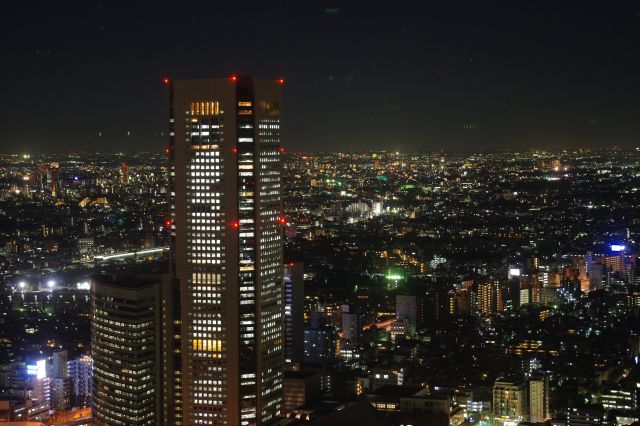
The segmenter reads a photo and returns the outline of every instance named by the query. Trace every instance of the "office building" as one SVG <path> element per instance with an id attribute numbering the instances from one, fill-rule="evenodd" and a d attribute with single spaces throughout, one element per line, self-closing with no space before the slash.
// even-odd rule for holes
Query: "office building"
<path id="1" fill-rule="evenodd" d="M 71 383 L 68 371 L 67 351 L 63 351 L 53 352 L 51 370 L 49 374 L 50 386 L 51 408 L 57 411 L 61 411 L 68 410 L 71 406 Z"/>
<path id="2" fill-rule="evenodd" d="M 171 305 L 172 280 L 170 274 L 120 273 L 97 275 L 92 284 L 93 315 L 92 330 L 93 367 L 92 399 L 93 425 L 159 425 L 164 423 L 164 398 L 163 371 L 165 366 L 166 350 L 162 345 L 167 338 L 166 331 L 171 329 L 164 322 L 167 304 Z"/>
<path id="3" fill-rule="evenodd" d="M 636 389 L 630 387 L 628 388 L 614 388 L 603 391 L 600 397 L 601 402 L 604 409 L 609 411 L 613 410 L 628 411 L 636 410 L 638 406 L 638 398 Z"/>
<path id="4" fill-rule="evenodd" d="M 274 420 L 282 410 L 284 332 L 282 228 L 286 221 L 282 214 L 281 194 L 280 97 L 283 81 L 256 80 L 250 77 L 168 81 L 170 106 L 170 140 L 167 149 L 170 161 L 171 240 L 172 270 L 180 287 L 181 343 L 181 390 L 174 390 L 182 396 L 182 424 L 262 425 Z"/>
<path id="5" fill-rule="evenodd" d="M 304 352 L 304 268 L 302 262 L 284 264 L 284 272 L 283 276 L 284 288 L 284 310 L 285 332 L 285 348 L 284 355 L 285 365 L 297 366 L 303 362 Z"/>
<path id="6" fill-rule="evenodd" d="M 92 375 L 93 361 L 90 355 L 83 355 L 83 356 L 68 361 L 68 371 L 71 387 L 71 404 L 75 407 L 82 407 L 91 405 L 92 386 Z"/>
<path id="7" fill-rule="evenodd" d="M 423 306 L 422 310 L 425 328 L 435 328 L 447 325 L 450 319 L 449 294 L 450 287 L 445 285 L 432 285 L 427 288 L 424 296 L 422 299 Z"/>
<path id="8" fill-rule="evenodd" d="M 488 282 L 484 282 L 477 285 L 477 299 L 476 312 L 481 316 L 485 317 L 490 316 L 495 313 L 496 309 L 496 287 L 494 283 Z"/>
<path id="9" fill-rule="evenodd" d="M 355 306 L 351 306 L 345 303 L 341 308 L 341 327 L 343 335 L 342 337 L 351 343 L 354 347 L 358 347 L 361 339 L 363 325 L 362 314 L 358 312 Z"/>
<path id="10" fill-rule="evenodd" d="M 604 411 L 599 407 L 594 406 L 590 407 L 570 407 L 567 409 L 566 426 L 599 426 L 605 424 Z"/>
<path id="11" fill-rule="evenodd" d="M 416 333 L 417 317 L 417 305 L 415 296 L 403 295 L 396 295 L 396 318 L 399 320 L 405 320 L 408 324 L 408 334 L 412 335 Z"/>
<path id="12" fill-rule="evenodd" d="M 304 356 L 303 360 L 305 364 L 320 365 L 334 360 L 336 355 L 336 333 L 332 326 L 321 326 L 317 327 L 311 326 L 304 329 Z"/>

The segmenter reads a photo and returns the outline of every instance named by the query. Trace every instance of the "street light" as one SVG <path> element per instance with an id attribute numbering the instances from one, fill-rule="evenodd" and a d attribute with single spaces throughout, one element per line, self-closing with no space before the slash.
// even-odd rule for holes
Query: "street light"
<path id="1" fill-rule="evenodd" d="M 54 280 L 50 280 L 47 283 L 47 287 L 48 285 L 49 289 L 53 290 L 53 289 L 55 286 L 56 282 Z"/>

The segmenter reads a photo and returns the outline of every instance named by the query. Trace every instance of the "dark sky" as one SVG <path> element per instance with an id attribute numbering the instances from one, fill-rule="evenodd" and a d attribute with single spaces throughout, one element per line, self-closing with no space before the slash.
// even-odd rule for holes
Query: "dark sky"
<path id="1" fill-rule="evenodd" d="M 266 78 L 286 78 L 283 139 L 288 150 L 463 149 L 636 146 L 640 132 L 640 3 L 616 1 L 426 1 L 329 1 L 323 0 L 164 2 L 81 1 L 7 2 L 0 8 L 0 76 L 2 80 L 0 151 L 160 151 L 166 142 L 166 94 L 161 78 L 221 77 L 244 73 Z"/>

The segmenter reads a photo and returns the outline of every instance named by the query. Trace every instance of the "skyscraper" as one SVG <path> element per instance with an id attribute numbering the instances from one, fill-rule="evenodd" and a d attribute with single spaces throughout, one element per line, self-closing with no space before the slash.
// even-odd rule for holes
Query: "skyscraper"
<path id="1" fill-rule="evenodd" d="M 170 104 L 170 143 L 167 149 L 170 160 L 172 251 L 172 268 L 181 290 L 182 380 L 182 424 L 260 425 L 270 422 L 281 412 L 283 355 L 282 226 L 286 221 L 282 215 L 280 173 L 280 114 L 282 81 L 257 80 L 250 77 L 221 79 L 179 80 L 168 81 Z"/>
<path id="2" fill-rule="evenodd" d="M 293 262 L 284 265 L 284 307 L 285 329 L 285 364 L 294 367 L 299 367 L 303 360 L 304 352 L 304 268 L 302 262 Z"/>
<path id="3" fill-rule="evenodd" d="M 93 371 L 93 425 L 159 425 L 165 423 L 163 373 L 166 351 L 163 347 L 172 328 L 165 323 L 166 305 L 171 303 L 172 278 L 169 274 L 146 274 L 117 273 L 95 277 L 92 286 L 92 295 L 94 316 L 92 327 Z"/>

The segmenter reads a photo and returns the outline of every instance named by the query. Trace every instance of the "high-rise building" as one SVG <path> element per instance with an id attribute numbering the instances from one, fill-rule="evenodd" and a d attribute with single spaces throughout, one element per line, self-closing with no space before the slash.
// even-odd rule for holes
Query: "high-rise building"
<path id="1" fill-rule="evenodd" d="M 417 316 L 417 305 L 415 296 L 403 295 L 396 295 L 396 318 L 400 320 L 407 320 L 409 329 L 409 334 L 412 335 L 416 332 Z"/>
<path id="2" fill-rule="evenodd" d="M 450 321 L 449 304 L 449 296 L 450 287 L 446 285 L 439 284 L 429 286 L 426 290 L 424 297 L 422 298 L 423 306 L 424 323 L 427 328 L 432 328 L 445 325 Z"/>
<path id="3" fill-rule="evenodd" d="M 172 268 L 180 288 L 182 366 L 180 390 L 182 397 L 182 424 L 262 425 L 275 419 L 281 413 L 282 397 L 284 333 L 282 227 L 286 221 L 282 215 L 281 178 L 280 114 L 282 81 L 257 80 L 250 77 L 168 81 L 170 104 L 170 141 L 169 145 L 172 248 Z"/>
<path id="4" fill-rule="evenodd" d="M 114 273 L 116 274 L 96 276 L 92 285 L 93 314 L 92 333 L 93 367 L 93 387 L 92 408 L 94 425 L 160 425 L 164 423 L 165 388 L 163 382 L 167 354 L 163 343 L 172 335 L 170 325 L 165 323 L 167 312 L 166 306 L 171 304 L 172 279 L 170 274 Z"/>
<path id="5" fill-rule="evenodd" d="M 58 378 L 68 377 L 68 360 L 67 351 L 58 351 L 53 353 L 52 358 L 52 366 L 51 377 Z"/>
<path id="6" fill-rule="evenodd" d="M 476 310 L 479 315 L 484 317 L 492 315 L 496 310 L 496 289 L 494 283 L 490 282 L 486 282 L 478 284 L 476 295 L 477 293 L 477 301 Z"/>
<path id="7" fill-rule="evenodd" d="M 336 331 L 334 327 L 329 324 L 328 318 L 324 316 L 322 312 L 312 312 L 310 324 L 304 330 L 304 364 L 320 365 L 334 360 L 336 353 Z"/>
<path id="8" fill-rule="evenodd" d="M 529 393 L 528 397 L 529 407 L 529 421 L 532 423 L 542 423 L 551 418 L 550 413 L 550 400 L 549 377 L 546 375 L 542 375 L 538 376 L 535 376 L 529 380 Z"/>
<path id="9" fill-rule="evenodd" d="M 283 276 L 284 288 L 284 309 L 285 331 L 285 364 L 294 366 L 302 363 L 304 355 L 304 268 L 302 262 L 293 262 L 284 265 L 284 272 Z"/>
<path id="10" fill-rule="evenodd" d="M 63 411 L 69 409 L 71 406 L 71 383 L 68 372 L 67 352 L 64 351 L 53 352 L 52 361 L 51 373 L 49 374 L 50 380 L 51 407 L 57 411 Z"/>
<path id="11" fill-rule="evenodd" d="M 90 355 L 83 355 L 83 356 L 68 361 L 68 372 L 71 384 L 71 405 L 77 407 L 82 407 L 90 405 L 92 392 L 92 375 L 93 361 Z"/>
<path id="12" fill-rule="evenodd" d="M 494 422 L 498 424 L 513 423 L 517 423 L 523 421 L 526 414 L 525 399 L 526 397 L 523 384 L 519 383 L 504 381 L 495 381 L 493 389 L 493 416 Z"/>

